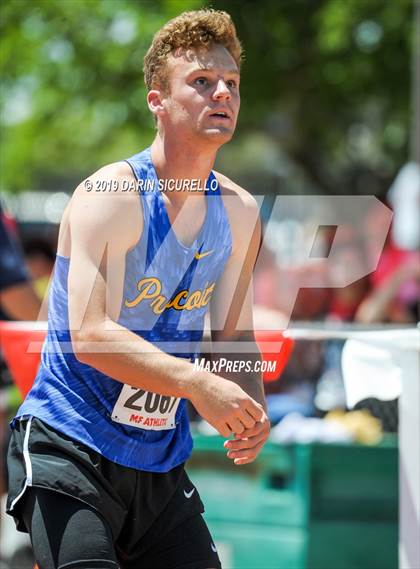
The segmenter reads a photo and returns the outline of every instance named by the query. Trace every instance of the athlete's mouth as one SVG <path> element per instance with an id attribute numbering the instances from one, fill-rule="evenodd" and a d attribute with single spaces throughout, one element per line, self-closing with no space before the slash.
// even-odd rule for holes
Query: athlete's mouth
<path id="1" fill-rule="evenodd" d="M 221 111 L 216 111 L 210 114 L 209 116 L 212 117 L 224 119 L 230 119 L 230 117 L 228 113 L 226 111 L 220 110 Z"/>

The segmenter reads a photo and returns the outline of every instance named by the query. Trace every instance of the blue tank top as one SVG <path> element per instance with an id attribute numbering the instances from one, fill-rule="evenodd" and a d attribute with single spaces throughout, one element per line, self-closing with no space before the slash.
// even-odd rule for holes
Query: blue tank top
<path id="1" fill-rule="evenodd" d="M 32 388 L 14 419 L 32 414 L 59 431 L 92 448 L 110 460 L 122 465 L 142 470 L 165 472 L 186 461 L 193 450 L 185 399 L 166 397 L 126 385 L 77 360 L 72 350 L 68 319 L 68 281 L 69 258 L 57 255 L 49 301 L 48 332 L 42 351 L 40 368 Z M 231 236 L 229 223 L 215 175 L 211 172 L 206 184 L 206 216 L 201 229 L 191 246 L 185 246 L 172 230 L 149 148 L 127 160 L 134 172 L 143 210 L 144 229 L 137 245 L 127 253 L 123 296 L 118 323 L 136 333 L 168 353 L 191 360 L 198 356 L 208 305 L 231 251 Z"/>

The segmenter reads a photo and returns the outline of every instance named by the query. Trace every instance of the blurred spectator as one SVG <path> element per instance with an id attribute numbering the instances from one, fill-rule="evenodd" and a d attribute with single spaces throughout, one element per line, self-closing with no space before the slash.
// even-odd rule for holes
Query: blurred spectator
<path id="1" fill-rule="evenodd" d="M 256 264 L 256 300 L 265 307 L 287 310 L 287 304 L 291 299 L 291 295 L 300 283 L 304 282 L 307 286 L 299 290 L 292 312 L 292 320 L 317 321 L 330 320 L 344 322 L 353 321 L 361 303 L 368 297 L 371 287 L 369 276 L 363 277 L 344 287 L 338 287 L 337 283 L 350 281 L 353 274 L 364 274 L 367 258 L 364 242 L 350 225 L 345 231 L 341 228 L 339 243 L 337 240 L 335 228 L 326 228 L 322 233 L 323 242 L 320 246 L 319 263 L 314 258 L 310 263 L 289 267 L 277 267 L 274 254 L 266 249 L 262 251 L 262 259 Z M 266 385 L 269 407 L 270 417 L 274 423 L 293 410 L 305 415 L 311 415 L 317 412 L 325 413 L 333 409 L 345 408 L 345 398 L 344 385 L 341 370 L 341 355 L 344 341 L 332 341 L 302 340 L 297 342 L 289 363 L 279 381 Z M 334 242 L 334 258 L 325 263 Z M 267 317 L 262 310 L 260 316 Z"/>
<path id="2" fill-rule="evenodd" d="M 294 320 L 311 320 L 324 318 L 328 306 L 329 293 L 326 288 L 318 285 L 326 282 L 324 263 L 313 263 L 309 265 L 279 266 L 273 251 L 264 244 L 261 247 L 255 268 L 253 279 L 254 285 L 254 303 L 261 309 L 263 308 L 278 312 L 280 320 L 285 322 L 283 328 L 287 327 L 289 316 Z M 299 283 L 308 282 L 308 287 L 299 289 Z M 311 282 L 318 286 L 310 288 Z M 297 291 L 297 299 L 293 298 Z"/>
<path id="3" fill-rule="evenodd" d="M 367 265 L 367 253 L 364 242 L 356 234 L 352 227 L 340 228 L 341 242 L 336 241 L 336 228 L 326 226 L 324 230 L 319 232 L 322 242 L 320 249 L 319 262 L 315 257 L 309 262 L 289 266 L 279 265 L 274 253 L 263 244 L 256 264 L 254 276 L 255 293 L 254 298 L 256 304 L 273 310 L 277 310 L 294 320 L 306 321 L 325 320 L 353 321 L 358 308 L 370 291 L 371 285 L 368 276 L 364 277 L 345 287 L 338 287 L 336 283 L 351 281 L 352 274 L 363 274 Z M 332 246 L 334 240 L 334 257 L 326 261 Z M 306 283 L 303 288 L 301 283 Z"/>
<path id="4" fill-rule="evenodd" d="M 254 288 L 254 304 L 269 309 L 276 310 L 280 310 L 279 287 L 279 272 L 274 253 L 263 243 L 261 246 L 256 263 L 253 276 Z"/>
<path id="5" fill-rule="evenodd" d="M 347 234 L 341 243 L 335 243 L 335 260 L 330 269 L 328 276 L 331 284 L 337 282 L 348 282 L 353 274 L 363 274 L 366 270 L 366 255 L 363 242 L 357 238 L 353 230 L 348 228 Z M 330 288 L 330 294 L 326 316 L 327 320 L 343 322 L 352 322 L 360 305 L 368 295 L 371 287 L 368 275 L 365 276 L 344 287 L 338 287 Z"/>
<path id="6" fill-rule="evenodd" d="M 47 291 L 52 271 L 53 271 L 55 260 L 55 253 L 49 241 L 41 238 L 24 241 L 23 246 L 26 263 L 32 277 L 37 294 L 42 298 L 44 297 Z"/>
<path id="7" fill-rule="evenodd" d="M 298 283 L 306 282 L 307 286 L 299 289 L 293 308 L 292 315 L 292 320 L 308 321 L 319 320 L 323 320 L 328 312 L 328 309 L 331 293 L 328 287 L 327 275 L 324 262 L 320 261 L 319 263 L 313 263 L 294 267 L 288 270 L 282 268 L 282 294 L 287 303 L 289 300 L 291 290 L 296 290 Z M 314 286 L 311 287 L 312 282 Z"/>
<path id="8" fill-rule="evenodd" d="M 346 405 L 345 392 L 341 366 L 342 353 L 345 341 L 339 340 L 329 340 L 324 343 L 323 362 L 323 368 L 316 386 L 315 403 L 318 410 L 324 413 L 337 409 L 344 409 Z M 334 283 L 348 282 L 354 274 L 363 274 L 366 270 L 366 254 L 364 243 L 356 234 L 353 228 L 348 227 L 345 232 L 341 232 L 341 241 L 334 243 L 335 260 L 329 267 L 328 277 L 330 286 Z M 328 321 L 343 322 L 352 322 L 360 305 L 370 292 L 370 284 L 369 277 L 365 276 L 344 287 L 336 287 L 328 289 L 330 294 L 326 317 Z M 334 235 L 329 235 L 331 246 Z"/>
<path id="9" fill-rule="evenodd" d="M 420 280 L 420 256 L 418 252 L 400 250 L 391 243 L 386 246 L 380 259 L 377 270 L 372 275 L 373 291 L 361 304 L 356 313 L 356 321 L 368 324 L 379 322 L 412 323 L 419 321 Z"/>
<path id="10" fill-rule="evenodd" d="M 334 229 L 323 231 L 319 261 L 288 267 L 279 266 L 273 251 L 263 247 L 255 270 L 255 300 L 260 304 L 256 319 L 260 328 L 264 328 L 264 321 L 284 323 L 291 295 L 299 283 L 305 282 L 308 286 L 299 291 L 291 316 L 293 320 L 374 323 L 409 323 L 419 320 L 420 276 L 420 254 L 415 251 L 405 250 L 396 246 L 391 240 L 391 230 L 384 247 L 383 221 L 384 208 L 372 208 L 360 235 L 353 227 L 341 228 L 339 243 Z M 303 414 L 326 413 L 332 410 L 346 407 L 345 392 L 341 366 L 341 358 L 344 340 L 319 341 L 297 341 L 289 363 L 279 380 L 266 385 L 266 393 L 270 396 L 269 401 L 270 418 L 275 422 L 290 411 L 298 411 Z M 338 287 L 337 283 L 351 281 L 352 274 L 365 274 L 370 255 L 377 258 L 378 252 L 384 248 L 376 270 L 344 287 Z M 334 241 L 334 258 L 325 261 Z"/>
<path id="11" fill-rule="evenodd" d="M 30 282 L 30 277 L 25 267 L 23 258 L 16 238 L 8 229 L 4 220 L 3 210 L 0 205 L 0 309 L 2 311 L 1 317 L 20 320 L 35 320 L 39 314 L 40 306 L 40 300 L 33 287 Z"/>
<path id="12" fill-rule="evenodd" d="M 31 284 L 29 274 L 25 266 L 16 236 L 13 232 L 15 227 L 10 218 L 6 218 L 0 204 L 0 319 L 37 320 L 41 304 L 40 299 Z M 5 426 L 7 410 L 6 401 L 7 376 L 3 364 L 0 364 L 0 457 L 5 457 L 6 437 Z M 0 469 L 0 497 L 5 490 L 3 463 Z"/>
<path id="13" fill-rule="evenodd" d="M 393 207 L 394 215 L 392 226 L 388 236 L 376 270 L 369 276 L 373 290 L 357 310 L 356 320 L 365 324 L 378 323 L 416 323 L 419 319 L 420 281 L 420 255 L 418 251 L 420 243 L 420 226 L 418 214 L 420 199 L 420 169 L 418 165 L 408 164 L 402 168 L 400 172 L 388 193 L 388 198 Z M 367 217 L 364 229 L 365 240 L 368 253 L 373 252 L 382 245 L 376 228 L 380 226 L 383 209 L 377 208 Z"/>

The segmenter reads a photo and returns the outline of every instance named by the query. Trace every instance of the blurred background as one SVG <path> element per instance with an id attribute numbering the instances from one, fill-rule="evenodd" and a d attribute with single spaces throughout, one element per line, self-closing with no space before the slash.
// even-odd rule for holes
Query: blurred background
<path id="1" fill-rule="evenodd" d="M 155 32 L 169 19 L 186 10 L 206 6 L 230 12 L 246 52 L 241 75 L 241 110 L 235 138 L 219 152 L 216 168 L 259 197 L 265 234 L 255 271 L 255 319 L 258 330 L 284 331 L 280 368 L 264 378 L 273 430 L 271 440 L 258 463 L 238 472 L 225 457 L 219 439 L 192 413 L 197 448 L 189 468 L 207 507 L 207 518 L 226 568 L 245 569 L 395 569 L 398 563 L 398 438 L 401 377 L 416 375 L 415 363 L 401 364 L 398 349 L 403 344 L 418 350 L 418 338 L 411 335 L 419 320 L 420 263 L 419 259 L 420 143 L 419 4 L 410 0 L 307 0 L 219 1 L 7 0 L 0 7 L 2 88 L 0 94 L 1 117 L 0 180 L 2 222 L 26 266 L 26 279 L 39 299 L 45 298 L 53 265 L 60 218 L 72 192 L 81 180 L 105 164 L 126 158 L 151 144 L 155 128 L 147 107 L 141 62 Z M 376 196 L 377 201 L 345 223 L 322 223 L 315 234 L 310 229 L 317 220 L 317 208 L 281 207 L 299 195 L 316 201 L 322 195 L 322 211 L 341 207 L 334 197 Z M 0 568 L 31 568 L 29 544 L 2 516 L 0 531 Z M 10 362 L 2 361 L 0 409 L 4 447 L 7 443 L 7 423 L 23 396 L 14 385 Z M 11 311 L 2 305 L 1 319 L 37 319 Z M 357 267 L 362 275 L 345 286 L 335 286 Z M 333 265 L 324 262 L 334 248 L 340 261 Z M 2 493 L 7 484 L 3 473 Z"/>

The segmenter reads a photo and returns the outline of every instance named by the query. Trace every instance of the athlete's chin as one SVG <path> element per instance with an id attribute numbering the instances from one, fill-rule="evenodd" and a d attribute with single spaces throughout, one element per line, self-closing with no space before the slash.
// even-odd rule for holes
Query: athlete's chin
<path id="1" fill-rule="evenodd" d="M 210 140 L 215 143 L 222 144 L 229 142 L 232 138 L 234 133 L 234 129 L 229 129 L 225 127 L 220 127 L 216 128 L 208 128 L 202 133 L 204 137 L 208 140 Z"/>

